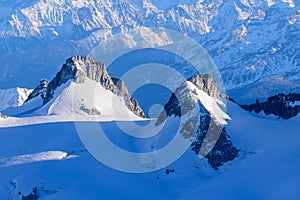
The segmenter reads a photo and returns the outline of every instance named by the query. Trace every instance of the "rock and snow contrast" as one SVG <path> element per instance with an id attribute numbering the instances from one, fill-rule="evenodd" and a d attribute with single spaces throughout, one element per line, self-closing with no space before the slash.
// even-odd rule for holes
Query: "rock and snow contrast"
<path id="1" fill-rule="evenodd" d="M 30 117 L 40 116 L 40 120 L 53 118 L 54 121 L 60 120 L 67 121 L 74 121 L 82 119 L 109 121 L 110 120 L 138 120 L 146 117 L 136 101 L 132 98 L 123 82 L 116 78 L 111 78 L 107 72 L 104 64 L 87 57 L 76 56 L 69 59 L 65 63 L 52 81 L 42 80 L 38 86 L 29 94 L 28 98 L 23 105 L 16 108 L 8 109 L 2 112 L 7 115 L 21 118 L 20 122 L 15 122 L 16 119 L 12 118 L 12 124 L 19 123 L 23 120 L 27 121 Z"/>
<path id="2" fill-rule="evenodd" d="M 164 169 L 152 173 L 132 174 L 119 172 L 100 163 L 86 150 L 79 138 L 73 123 L 68 122 L 33 124 L 25 126 L 6 127 L 1 124 L 0 141 L 0 185 L 0 199 L 20 199 L 37 194 L 38 199 L 95 199 L 99 198 L 110 199 L 124 198 L 129 199 L 159 199 L 163 197 L 174 199 L 198 199 L 199 197 L 209 199 L 282 199 L 286 198 L 295 199 L 299 196 L 299 172 L 300 166 L 299 157 L 300 151 L 298 142 L 300 138 L 298 131 L 300 129 L 299 116 L 286 120 L 267 117 L 257 116 L 243 110 L 235 103 L 227 102 L 227 112 L 231 119 L 226 126 L 226 134 L 230 135 L 230 139 L 234 145 L 240 148 L 239 156 L 235 159 L 222 166 L 216 171 L 207 163 L 206 159 L 200 159 L 193 151 L 197 146 L 196 144 L 174 163 Z M 131 143 L 132 138 L 120 137 L 120 130 L 114 122 L 100 122 L 101 126 L 108 131 L 108 135 L 114 143 L 136 149 L 138 143 Z M 215 156 L 222 155 L 223 150 L 234 148 L 230 142 L 219 150 L 214 152 Z M 150 146 L 158 145 L 161 141 L 158 137 Z M 224 132 L 225 139 L 221 136 L 220 140 L 226 143 L 227 137 Z M 130 122 L 123 122 L 125 126 L 131 127 Z M 147 125 L 148 121 L 140 121 L 141 125 Z M 138 128 L 131 131 L 141 134 Z M 210 112 L 206 112 L 207 116 L 213 117 Z M 174 126 L 171 122 L 169 130 Z M 210 97 L 195 91 L 199 94 Z"/>
<path id="3" fill-rule="evenodd" d="M 248 111 L 253 112 L 253 111 L 257 114 L 263 111 L 265 113 L 264 114 L 268 115 L 272 114 L 276 116 L 280 117 L 284 119 L 288 119 L 298 115 L 299 112 L 300 114 L 300 94 L 291 93 L 289 94 L 283 94 L 281 93 L 279 94 L 268 98 L 267 101 L 260 103 L 258 99 L 255 104 L 247 105 L 240 105 L 242 108 Z"/>
<path id="4" fill-rule="evenodd" d="M 192 148 L 196 154 L 207 158 L 209 163 L 213 168 L 218 169 L 221 165 L 238 157 L 238 149 L 235 148 L 230 140 L 225 128 L 222 126 L 227 124 L 227 120 L 231 119 L 221 108 L 225 109 L 225 105 L 217 88 L 217 86 L 210 75 L 207 74 L 202 76 L 200 75 L 189 78 L 186 83 L 183 83 L 172 95 L 168 103 L 165 105 L 164 110 L 159 117 L 156 125 L 159 125 L 170 117 L 175 116 L 182 118 L 183 123 L 180 127 L 180 133 L 186 138 L 193 140 Z"/>
<path id="5" fill-rule="evenodd" d="M 193 76 L 175 90 L 155 124 L 149 125 L 149 120 L 142 120 L 141 110 L 130 96 L 124 82 L 116 78 L 109 77 L 103 64 L 86 57 L 77 57 L 69 58 L 51 82 L 43 80 L 33 91 L 23 106 L 5 110 L 13 116 L 6 119 L 0 118 L 0 174 L 1 178 L 0 199 L 34 199 L 90 199 L 105 198 L 156 199 L 164 197 L 174 199 L 198 199 L 201 192 L 201 198 L 218 199 L 243 199 L 252 198 L 266 199 L 270 198 L 279 199 L 288 197 L 292 199 L 298 196 L 299 192 L 298 188 L 300 163 L 298 157 L 300 153 L 297 142 L 300 138 L 297 131 L 300 127 L 298 115 L 288 120 L 260 115 L 255 115 L 245 111 L 238 104 L 224 100 L 210 74 Z M 99 123 L 111 141 L 126 150 L 143 152 L 163 147 L 172 137 L 177 128 L 182 137 L 191 141 L 191 146 L 177 161 L 160 170 L 149 173 L 138 174 L 122 173 L 104 165 L 92 156 L 79 138 L 74 121 L 73 115 L 78 115 L 76 123 Z M 122 123 L 122 127 L 131 131 L 131 135 L 141 136 L 150 133 L 163 124 L 164 128 L 157 136 L 148 138 L 144 143 L 128 135 L 119 128 L 118 123 Z M 126 111 L 128 118 L 122 117 L 122 110 Z M 297 106 L 298 101 L 294 100 L 289 105 Z M 132 126 L 133 119 L 140 126 Z M 115 122 L 110 120 L 126 120 L 121 122 Z M 116 113 L 111 110 L 118 108 Z M 283 183 L 289 187 L 282 187 Z M 177 124 L 181 120 L 183 124 Z M 121 182 L 126 184 L 116 184 Z"/>
<path id="6" fill-rule="evenodd" d="M 79 0 L 14 0 L 1 0 L 0 5 L 0 149 L 0 199 L 18 200 L 119 199 L 259 199 L 299 199 L 300 171 L 300 93 L 300 50 L 300 2 L 295 0 Z M 152 78 L 168 72 L 152 69 L 163 65 L 179 74 L 182 79 L 163 76 L 172 87 L 160 89 Z M 133 161 L 146 171 L 119 170 L 132 165 Z M 142 65 L 146 70 L 132 78 L 127 72 L 136 73 Z M 157 108 L 157 114 L 153 119 L 150 111 Z M 186 45 L 185 40 L 193 41 L 194 46 Z M 142 83 L 142 87 L 133 89 L 132 85 Z M 216 64 L 216 69 L 202 71 L 198 68 L 214 68 Z M 122 167 L 112 167 L 107 160 Z M 175 155 L 175 160 L 162 165 Z M 161 156 L 166 149 L 171 153 Z M 92 146 L 87 145 L 86 136 Z M 98 156 L 93 149 L 98 149 Z"/>

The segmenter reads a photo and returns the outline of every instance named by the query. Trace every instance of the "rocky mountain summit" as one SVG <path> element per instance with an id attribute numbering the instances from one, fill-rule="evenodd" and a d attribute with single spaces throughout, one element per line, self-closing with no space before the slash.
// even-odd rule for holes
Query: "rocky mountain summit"
<path id="1" fill-rule="evenodd" d="M 215 170 L 225 163 L 236 158 L 238 155 L 239 150 L 233 145 L 228 134 L 223 126 L 227 122 L 224 120 L 229 118 L 219 107 L 222 103 L 221 97 L 216 84 L 211 76 L 207 74 L 205 75 L 199 75 L 189 78 L 186 83 L 184 83 L 179 87 L 176 90 L 171 96 L 168 102 L 165 106 L 165 110 L 161 113 L 155 125 L 160 125 L 169 117 L 175 116 L 180 117 L 183 122 L 180 131 L 184 138 L 192 140 L 192 149 L 197 154 L 208 159 L 208 162 Z M 215 106 L 210 107 L 213 103 Z"/>
<path id="2" fill-rule="evenodd" d="M 249 105 L 240 105 L 243 109 L 251 112 L 255 112 L 257 114 L 262 112 L 262 111 L 267 115 L 274 114 L 274 115 L 284 119 L 289 119 L 296 116 L 300 113 L 300 94 L 292 93 L 286 94 L 280 93 L 280 94 L 273 96 L 269 97 L 265 102 L 259 102 L 259 100 L 256 100 L 256 103 Z"/>
<path id="3" fill-rule="evenodd" d="M 191 91 L 187 89 L 187 87 L 185 83 L 181 85 L 180 85 L 171 96 L 168 102 L 164 107 L 166 112 L 162 112 L 158 119 L 156 124 L 159 125 L 164 122 L 166 118 L 171 116 L 173 115 L 181 117 L 198 106 L 198 102 L 193 100 L 189 94 Z M 198 89 L 203 91 L 209 95 L 209 96 L 217 98 L 220 98 L 220 95 L 215 82 L 214 82 L 210 74 L 204 74 L 206 75 L 201 75 L 193 76 L 186 81 L 188 81 L 194 84 Z M 178 98 L 182 98 L 180 103 Z"/>
<path id="4" fill-rule="evenodd" d="M 145 114 L 139 106 L 136 100 L 131 97 L 124 82 L 116 78 L 111 78 L 108 74 L 104 63 L 98 62 L 89 57 L 75 56 L 77 57 L 72 57 L 66 60 L 66 63 L 62 66 L 61 70 L 57 73 L 53 80 L 49 82 L 45 80 L 41 81 L 39 86 L 37 86 L 34 90 L 29 96 L 27 101 L 40 95 L 43 99 L 43 105 L 47 104 L 53 97 L 56 90 L 62 85 L 66 83 L 70 80 L 72 80 L 78 84 L 83 84 L 86 80 L 88 78 L 100 84 L 105 89 L 110 91 L 114 94 L 122 98 L 129 110 L 139 117 L 145 118 Z M 88 113 L 95 113 L 95 112 L 89 109 Z M 87 110 L 86 108 L 82 108 L 82 110 Z M 96 113 L 99 113 L 98 110 Z"/>

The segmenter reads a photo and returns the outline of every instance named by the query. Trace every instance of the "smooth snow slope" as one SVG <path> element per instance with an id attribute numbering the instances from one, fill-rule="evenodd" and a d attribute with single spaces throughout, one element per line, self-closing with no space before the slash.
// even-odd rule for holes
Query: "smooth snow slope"
<path id="1" fill-rule="evenodd" d="M 76 133 L 73 123 L 51 123 L 5 128 L 0 128 L 0 199 L 20 199 L 19 191 L 25 196 L 31 192 L 32 187 L 38 187 L 42 199 L 155 199 L 297 199 L 300 194 L 299 190 L 300 180 L 300 156 L 299 142 L 300 116 L 289 120 L 283 120 L 262 115 L 253 115 L 243 111 L 237 105 L 228 102 L 228 113 L 232 119 L 226 128 L 236 146 L 242 149 L 240 158 L 224 166 L 217 172 L 211 169 L 204 160 L 197 158 L 193 152 L 188 150 L 181 158 L 167 168 L 174 169 L 174 173 L 166 174 L 165 169 L 156 172 L 144 174 L 129 174 L 116 171 L 103 165 L 93 158 L 85 149 Z M 109 137 L 117 144 L 122 144 L 123 148 L 132 150 L 131 137 L 114 137 L 114 135 L 123 134 L 114 122 L 100 122 Z M 15 158 L 22 158 L 27 156 L 26 162 L 9 166 L 6 164 Z M 139 132 L 139 127 L 133 128 L 130 122 L 123 122 L 124 127 L 127 123 L 132 132 Z M 172 130 L 173 124 L 169 123 L 164 131 L 168 132 Z M 158 138 L 150 142 L 160 144 L 161 139 Z M 49 155 L 41 158 L 32 155 L 45 155 Z M 160 134 L 163 140 L 164 134 Z M 138 122 L 142 124 L 149 122 Z"/>

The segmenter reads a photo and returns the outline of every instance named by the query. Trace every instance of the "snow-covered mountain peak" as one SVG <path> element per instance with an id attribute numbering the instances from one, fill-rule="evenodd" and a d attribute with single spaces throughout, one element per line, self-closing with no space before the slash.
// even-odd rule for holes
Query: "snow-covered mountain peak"
<path id="1" fill-rule="evenodd" d="M 16 87 L 18 88 L 6 89 L 0 90 L 0 94 L 1 98 L 0 103 L 0 111 L 8 108 L 21 106 L 25 101 L 29 95 L 33 90 L 24 88 L 22 88 Z"/>
<path id="2" fill-rule="evenodd" d="M 202 76 L 198 75 L 192 77 L 178 87 L 169 99 L 168 103 L 164 106 L 164 110 L 159 117 L 156 123 L 158 125 L 175 117 L 179 117 L 181 121 L 179 129 L 180 134 L 186 139 L 193 141 L 192 145 L 192 150 L 201 157 L 207 158 L 212 167 L 216 169 L 224 163 L 234 159 L 238 156 L 238 151 L 231 142 L 224 126 L 230 118 L 223 109 L 225 109 L 225 105 L 221 98 L 216 84 L 210 75 L 207 74 Z"/>
<path id="3" fill-rule="evenodd" d="M 165 106 L 165 111 L 161 113 L 158 119 L 157 124 L 158 125 L 165 121 L 167 117 L 171 117 L 172 115 L 181 117 L 186 115 L 188 119 L 198 115 L 201 112 L 199 108 L 204 105 L 204 109 L 208 111 L 217 124 L 227 124 L 226 120 L 231 119 L 223 110 L 225 105 L 222 100 L 219 92 L 217 88 L 217 84 L 209 74 L 204 75 L 197 75 L 190 78 L 184 83 L 179 86 L 175 91 L 170 98 L 168 102 Z"/>
<path id="4" fill-rule="evenodd" d="M 136 100 L 133 99 L 127 89 L 125 83 L 117 78 L 111 78 L 108 74 L 105 66 L 102 62 L 97 62 L 91 58 L 87 57 L 76 56 L 69 58 L 56 75 L 53 80 L 49 82 L 45 80 L 41 81 L 40 83 L 29 96 L 29 98 L 23 106 L 17 109 L 8 110 L 6 113 L 13 116 L 26 115 L 71 115 L 75 114 L 88 115 L 90 116 L 95 115 L 101 118 L 110 120 L 115 119 L 137 119 L 145 117 L 144 113 L 138 104 Z"/>
<path id="5" fill-rule="evenodd" d="M 127 89 L 124 83 L 120 80 L 116 78 L 111 78 L 108 74 L 104 63 L 98 62 L 89 57 L 76 56 L 68 59 L 56 76 L 49 84 L 47 88 L 47 92 L 45 96 L 43 104 L 45 105 L 52 100 L 55 96 L 56 90 L 69 84 L 68 82 L 71 80 L 71 87 L 81 88 L 73 93 L 76 97 L 76 92 L 78 92 L 84 96 L 85 92 L 86 91 L 82 91 L 86 86 L 86 90 L 90 90 L 94 88 L 96 90 L 105 90 L 113 94 L 106 97 L 109 101 L 114 96 L 118 97 L 131 112 L 140 117 L 145 117 L 145 116 L 141 108 L 139 107 L 137 102 L 132 98 Z M 93 93 L 91 90 L 90 92 L 90 94 L 95 94 L 95 97 L 85 97 L 89 100 L 86 100 L 96 105 L 105 98 L 100 96 L 97 99 L 96 96 L 98 96 L 97 92 Z M 90 110 L 86 106 L 82 104 L 79 109 L 87 111 Z M 92 110 L 97 110 L 96 106 L 93 106 Z M 108 105 L 110 107 L 115 105 Z M 95 113 L 100 113 L 100 111 Z M 77 84 L 78 86 L 73 85 Z M 113 104 L 113 102 L 109 103 Z"/>

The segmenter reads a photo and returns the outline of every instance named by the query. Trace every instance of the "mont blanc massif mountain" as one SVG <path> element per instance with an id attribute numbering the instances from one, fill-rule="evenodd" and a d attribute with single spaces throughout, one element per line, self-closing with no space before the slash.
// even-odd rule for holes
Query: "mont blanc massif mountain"
<path id="1" fill-rule="evenodd" d="M 186 1 L 130 0 L 102 0 L 88 1 L 55 0 L 11 1 L 5 0 L 0 3 L 0 82 L 1 86 L 0 95 L 0 199 L 23 200 L 54 199 L 267 199 L 295 199 L 299 197 L 300 164 L 299 133 L 300 126 L 299 67 L 300 18 L 299 3 L 293 0 L 239 0 Z M 200 74 L 191 70 L 187 62 L 175 63 L 171 59 L 169 64 L 178 72 L 186 72 L 183 83 L 178 84 L 174 79 L 175 90 L 167 92 L 168 98 L 155 119 L 149 117 L 143 108 L 145 99 L 163 94 L 152 92 L 136 99 L 131 86 L 117 74 L 128 66 L 133 66 L 139 58 L 147 60 L 145 52 L 139 57 L 135 54 L 127 60 L 115 63 L 114 69 L 107 68 L 104 60 L 95 60 L 87 55 L 99 45 L 108 51 L 122 45 L 133 48 L 140 42 L 144 48 L 159 47 L 175 42 L 166 34 L 163 41 L 149 36 L 155 34 L 151 27 L 170 29 L 192 38 L 204 47 L 212 58 L 219 70 L 225 90 L 222 90 L 214 74 Z M 131 157 L 146 173 L 129 170 Z M 164 54 L 150 54 L 153 60 L 167 64 Z M 105 133 L 100 141 L 93 133 L 95 127 Z M 118 36 L 123 40 L 112 47 L 110 41 Z M 168 149 L 171 153 L 161 159 L 160 154 Z M 176 158 L 167 165 L 163 161 Z M 93 148 L 102 149 L 96 155 Z M 119 148 L 108 148 L 111 144 Z M 110 163 L 118 165 L 113 168 Z M 150 151 L 150 159 L 146 159 Z M 122 171 L 121 167 L 129 167 Z M 171 144 L 177 145 L 172 149 Z M 18 87 L 34 88 L 23 89 Z"/>
<path id="2" fill-rule="evenodd" d="M 187 1 L 129 0 L 81 1 L 58 0 L 54 1 L 35 0 L 30 2 L 5 0 L 1 2 L 0 19 L 0 53 L 2 62 L 1 67 L 1 86 L 7 88 L 15 87 L 19 84 L 31 88 L 42 78 L 51 78 L 66 58 L 76 55 L 86 55 L 100 43 L 104 43 L 116 34 L 120 34 L 127 38 L 129 30 L 133 30 L 141 27 L 160 27 L 177 31 L 187 34 L 196 40 L 209 52 L 219 69 L 229 94 L 244 103 L 249 103 L 258 98 L 264 99 L 279 92 L 299 92 L 299 53 L 298 48 L 300 39 L 299 34 L 299 4 L 293 0 L 259 0 L 251 1 L 245 0 L 237 1 L 229 0 L 203 1 L 191 0 Z M 151 33 L 151 29 L 144 29 L 139 36 L 146 38 Z M 28 74 L 32 77 L 31 81 L 20 78 Z M 128 46 L 134 46 L 134 40 L 128 40 Z"/>
<path id="3" fill-rule="evenodd" d="M 124 198 L 137 199 L 141 198 L 154 199 L 163 197 L 175 199 L 195 199 L 199 197 L 215 199 L 224 198 L 228 199 L 249 198 L 271 198 L 280 199 L 287 196 L 293 198 L 298 195 L 299 168 L 300 163 L 297 158 L 299 152 L 298 143 L 299 115 L 288 120 L 272 116 L 268 116 L 262 113 L 258 115 L 249 112 L 254 106 L 239 105 L 218 90 L 217 84 L 209 74 L 192 76 L 180 85 L 171 95 L 158 119 L 146 119 L 143 111 L 129 93 L 124 81 L 109 76 L 104 64 L 87 57 L 76 56 L 68 59 L 52 81 L 42 80 L 35 89 L 31 91 L 25 103 L 18 107 L 5 109 L 0 116 L 1 142 L 0 174 L 2 178 L 0 191 L 1 199 L 71 199 Z M 77 128 L 80 123 L 87 124 L 89 128 L 96 124 L 100 125 L 111 142 L 128 151 L 144 152 L 163 149 L 176 133 L 184 141 L 188 141 L 189 146 L 175 162 L 149 173 L 135 174 L 120 172 L 99 162 L 84 144 Z M 285 102 L 298 113 L 298 96 L 289 95 Z M 280 97 L 263 104 L 265 109 L 269 105 L 270 110 L 284 101 Z M 150 165 L 144 165 L 143 157 L 140 157 L 141 166 L 152 169 L 161 164 L 159 160 L 152 160 Z M 283 182 L 289 186 L 274 192 L 274 188 L 280 187 Z M 115 153 L 104 149 L 105 153 L 113 158 Z M 154 134 L 159 133 L 143 140 L 135 138 Z M 83 134 L 88 134 L 92 129 L 86 128 Z M 227 103 L 227 112 L 223 109 Z M 127 184 L 115 184 L 122 182 Z"/>

